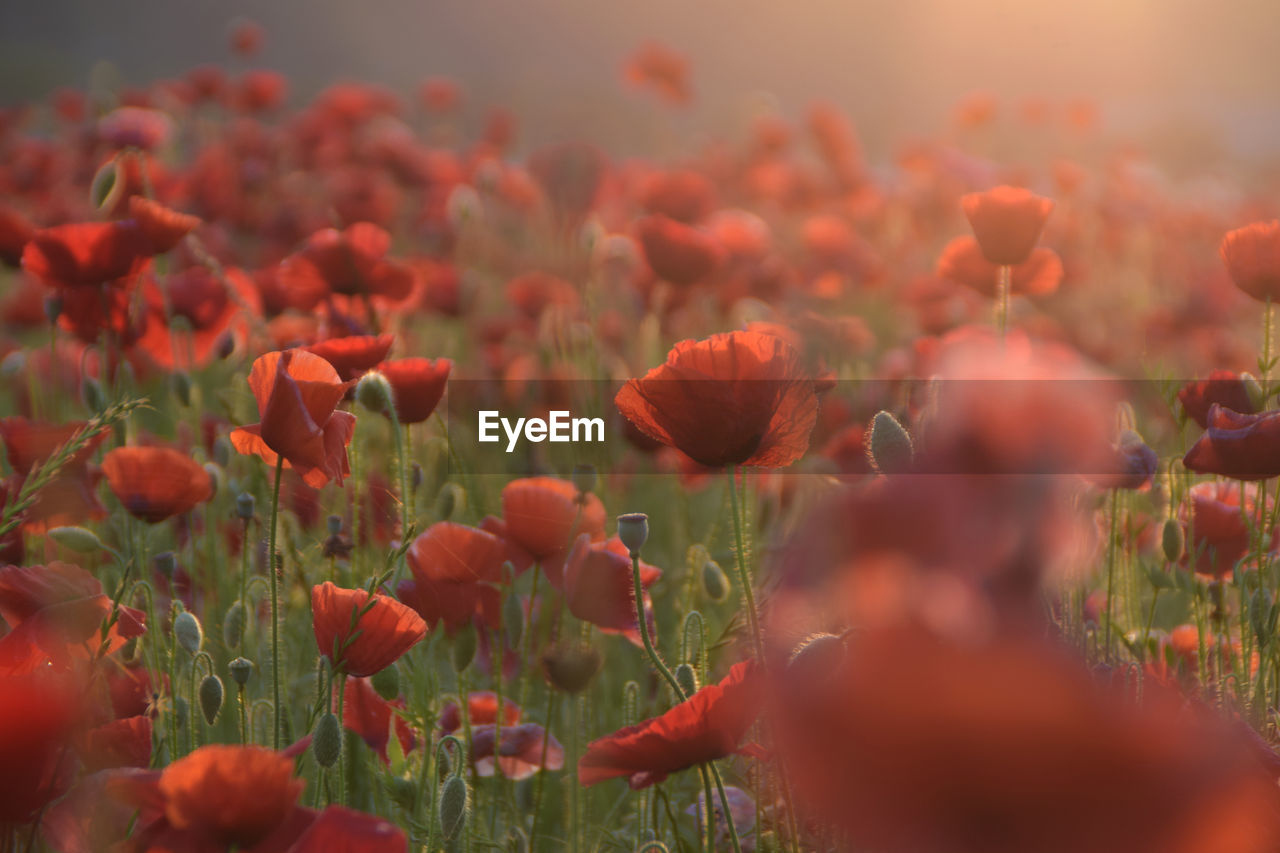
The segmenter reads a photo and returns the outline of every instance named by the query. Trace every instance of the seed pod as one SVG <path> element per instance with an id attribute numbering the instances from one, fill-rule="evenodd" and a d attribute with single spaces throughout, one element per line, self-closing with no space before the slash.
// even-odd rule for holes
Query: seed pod
<path id="1" fill-rule="evenodd" d="M 76 526 L 64 526 L 53 528 L 48 531 L 48 536 L 57 544 L 75 552 L 87 554 L 99 551 L 103 548 L 103 544 L 96 534 L 87 528 Z"/>
<path id="2" fill-rule="evenodd" d="M 502 612 L 502 624 L 506 642 L 510 648 L 518 648 L 523 635 L 525 615 L 523 606 L 518 595 L 509 594 L 504 602 Z"/>
<path id="3" fill-rule="evenodd" d="M 477 639 L 475 630 L 473 626 L 467 625 L 453 637 L 452 662 L 455 672 L 460 673 L 464 672 L 471 663 L 475 655 L 477 647 Z"/>
<path id="4" fill-rule="evenodd" d="M 225 435 L 219 435 L 213 443 L 213 447 L 212 454 L 214 462 L 224 469 L 229 465 L 231 458 L 232 447 L 229 441 Z"/>
<path id="5" fill-rule="evenodd" d="M 1176 563 L 1183 557 L 1185 545 L 1185 535 L 1181 524 L 1176 518 L 1168 518 L 1164 523 L 1162 533 L 1162 547 L 1166 560 L 1170 563 Z"/>
<path id="6" fill-rule="evenodd" d="M 698 690 L 697 678 L 696 674 L 692 666 L 687 663 L 681 663 L 675 670 L 674 674 L 677 682 L 686 698 L 691 696 Z"/>
<path id="7" fill-rule="evenodd" d="M 341 534 L 344 528 L 344 524 L 342 516 L 336 514 L 332 514 L 327 517 L 326 522 L 327 530 L 330 536 L 337 536 Z"/>
<path id="8" fill-rule="evenodd" d="M 243 520 L 249 520 L 254 517 L 255 511 L 256 499 L 253 494 L 246 492 L 241 492 L 236 499 L 236 513 L 239 518 Z"/>
<path id="9" fill-rule="evenodd" d="M 198 619 L 188 611 L 183 611 L 176 616 L 173 623 L 173 633 L 179 645 L 191 655 L 198 653 L 202 645 L 203 639 L 203 632 Z"/>
<path id="10" fill-rule="evenodd" d="M 243 657 L 238 657 L 229 662 L 228 669 L 233 679 L 240 687 L 244 687 L 247 683 L 252 673 L 253 667 L 252 662 Z"/>
<path id="11" fill-rule="evenodd" d="M 207 723 L 213 726 L 222 706 L 224 694 L 223 682 L 215 675 L 210 674 L 201 681 L 198 692 L 199 700 L 204 717 Z"/>
<path id="12" fill-rule="evenodd" d="M 341 727 L 337 717 L 333 712 L 326 712 L 318 721 L 313 731 L 312 749 L 313 755 L 318 765 L 325 768 L 329 768 L 335 765 L 340 758 L 342 736 Z"/>
<path id="13" fill-rule="evenodd" d="M 242 602 L 237 599 L 228 609 L 224 617 L 223 628 L 223 636 L 224 644 L 229 648 L 237 648 L 244 630 L 246 619 L 245 608 Z"/>
<path id="14" fill-rule="evenodd" d="M 579 493 L 584 495 L 594 490 L 597 482 L 597 472 L 595 467 L 588 464 L 575 466 L 572 475 L 572 482 Z"/>
<path id="15" fill-rule="evenodd" d="M 647 540 L 649 531 L 647 514 L 642 513 L 628 513 L 617 517 L 617 534 L 632 555 L 639 553 Z"/>
<path id="16" fill-rule="evenodd" d="M 704 593 L 714 602 L 721 603 L 727 599 L 730 591 L 730 581 L 725 573 L 718 563 L 713 560 L 708 560 L 702 565 L 701 580 Z"/>
<path id="17" fill-rule="evenodd" d="M 55 294 L 51 294 L 45 297 L 43 305 L 45 316 L 51 325 L 56 324 L 62 313 L 63 309 L 63 301 L 60 295 Z"/>
<path id="18" fill-rule="evenodd" d="M 446 844 L 451 845 L 460 838 L 466 824 L 469 808 L 469 790 L 464 777 L 460 774 L 450 776 L 442 786 L 439 802 L 439 813 L 443 837 Z"/>
<path id="19" fill-rule="evenodd" d="M 397 666 L 393 663 L 371 676 L 371 684 L 378 695 L 389 702 L 395 699 L 400 695 L 400 678 Z"/>
<path id="20" fill-rule="evenodd" d="M 593 647 L 584 643 L 563 643 L 548 648 L 543 654 L 541 660 L 544 677 L 553 687 L 570 694 L 577 694 L 586 688 L 600 668 L 602 661 L 599 652 Z"/>
<path id="21" fill-rule="evenodd" d="M 153 564 L 156 571 L 166 578 L 171 579 L 176 571 L 177 566 L 177 562 L 175 553 L 171 551 L 165 551 L 156 555 L 153 561 Z"/>
<path id="22" fill-rule="evenodd" d="M 904 427 L 888 411 L 880 411 L 874 417 L 866 438 L 866 447 L 869 459 L 880 474 L 891 474 L 904 473 L 910 469 L 914 452 L 912 441 Z"/>

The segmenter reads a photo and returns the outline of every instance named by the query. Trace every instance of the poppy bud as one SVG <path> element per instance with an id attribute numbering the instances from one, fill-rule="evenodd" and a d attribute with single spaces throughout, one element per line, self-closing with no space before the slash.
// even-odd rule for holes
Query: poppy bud
<path id="1" fill-rule="evenodd" d="M 208 500 L 212 501 L 222 487 L 220 482 L 223 478 L 223 469 L 214 463 L 205 463 L 202 467 L 209 476 L 210 480 L 211 491 Z"/>
<path id="2" fill-rule="evenodd" d="M 241 492 L 236 499 L 236 513 L 239 518 L 246 521 L 252 519 L 255 513 L 256 499 L 251 493 L 245 492 Z"/>
<path id="3" fill-rule="evenodd" d="M 393 393 L 389 382 L 383 374 L 375 370 L 367 373 L 358 381 L 355 394 L 357 401 L 366 408 L 373 412 L 381 414 L 394 411 Z"/>
<path id="4" fill-rule="evenodd" d="M 440 519 L 446 521 L 450 519 L 456 514 L 464 511 L 467 505 L 466 492 L 461 486 L 455 483 L 446 483 L 441 489 L 436 500 L 436 513 Z"/>
<path id="5" fill-rule="evenodd" d="M 415 461 L 412 465 L 410 471 L 410 490 L 416 493 L 423 483 L 424 477 L 422 465 Z"/>
<path id="6" fill-rule="evenodd" d="M 455 672 L 460 673 L 466 670 L 474 658 L 477 647 L 477 637 L 473 626 L 467 625 L 453 638 L 452 657 L 452 662 Z"/>
<path id="7" fill-rule="evenodd" d="M 595 489 L 598 478 L 596 468 L 592 465 L 576 465 L 572 474 L 572 482 L 579 493 L 584 495 L 591 492 Z"/>
<path id="8" fill-rule="evenodd" d="M 617 532 L 619 538 L 633 556 L 639 554 L 647 539 L 649 531 L 647 514 L 641 513 L 629 513 L 617 516 Z"/>
<path id="9" fill-rule="evenodd" d="M 188 611 L 183 611 L 175 617 L 173 624 L 173 632 L 178 644 L 189 654 L 194 655 L 198 653 L 204 640 L 201 625 L 195 615 Z"/>
<path id="10" fill-rule="evenodd" d="M 117 161 L 113 158 L 97 170 L 90 184 L 90 202 L 95 209 L 102 210 L 107 208 L 112 197 L 118 181 L 118 170 Z"/>
<path id="11" fill-rule="evenodd" d="M 721 603 L 727 599 L 730 589 L 730 581 L 721 567 L 713 560 L 707 560 L 702 567 L 701 578 L 704 593 L 714 602 Z"/>
<path id="12" fill-rule="evenodd" d="M 49 320 L 50 324 L 55 324 L 58 320 L 62 313 L 63 303 L 61 296 L 54 294 L 46 297 L 43 304 L 45 316 Z"/>
<path id="13" fill-rule="evenodd" d="M 845 650 L 843 638 L 830 634 L 817 634 L 802 641 L 793 652 L 786 668 L 788 678 L 793 676 L 820 678 L 829 677 L 844 659 Z"/>
<path id="14" fill-rule="evenodd" d="M 212 726 L 220 711 L 223 701 L 224 691 L 222 682 L 216 675 L 210 674 L 201 681 L 198 694 L 202 712 L 207 723 Z"/>
<path id="15" fill-rule="evenodd" d="M 191 404 L 191 380 L 188 374 L 184 371 L 177 371 L 171 374 L 170 380 L 171 388 L 175 397 L 183 407 L 189 407 Z"/>
<path id="16" fill-rule="evenodd" d="M 874 417 L 867 435 L 866 446 L 869 459 L 877 471 L 882 474 L 905 473 L 910 467 L 914 451 L 911 439 L 904 427 L 888 411 L 880 411 Z"/>
<path id="17" fill-rule="evenodd" d="M 155 570 L 168 579 L 172 579 L 177 567 L 176 556 L 173 551 L 166 551 L 158 554 L 154 558 L 153 563 Z"/>
<path id="18" fill-rule="evenodd" d="M 1261 385 L 1255 377 L 1248 373 L 1242 373 L 1240 379 L 1243 384 L 1249 400 L 1256 411 L 1264 411 L 1267 406 L 1267 400 Z"/>
<path id="19" fill-rule="evenodd" d="M 1171 563 L 1177 563 L 1183 556 L 1185 544 L 1185 535 L 1181 524 L 1176 518 L 1168 518 L 1164 523 L 1162 533 L 1161 543 L 1166 560 Z"/>
<path id="20" fill-rule="evenodd" d="M 230 442 L 225 435 L 219 435 L 213 443 L 213 458 L 214 462 L 224 469 L 228 466 L 230 461 L 232 448 Z"/>
<path id="21" fill-rule="evenodd" d="M 57 544 L 75 552 L 87 554 L 99 551 L 103 548 L 103 544 L 96 534 L 87 528 L 76 526 L 64 526 L 52 528 L 47 535 Z"/>
<path id="22" fill-rule="evenodd" d="M 188 718 L 189 704 L 185 698 L 179 696 L 174 699 L 173 707 L 175 719 L 179 728 L 185 725 Z"/>
<path id="23" fill-rule="evenodd" d="M 335 514 L 330 514 L 326 520 L 327 530 L 330 536 L 337 536 L 342 533 L 344 525 L 342 517 Z"/>
<path id="24" fill-rule="evenodd" d="M 509 594 L 503 604 L 502 617 L 502 625 L 506 643 L 512 648 L 517 648 L 523 635 L 524 625 L 524 609 L 518 596 Z"/>
<path id="25" fill-rule="evenodd" d="M 371 683 L 376 693 L 382 698 L 388 701 L 396 699 L 400 693 L 400 681 L 398 669 L 394 663 L 371 676 Z"/>
<path id="26" fill-rule="evenodd" d="M 94 412 L 100 412 L 105 408 L 106 403 L 103 391 L 99 382 L 95 379 L 91 377 L 85 377 L 81 386 L 82 397 L 87 408 Z"/>
<path id="27" fill-rule="evenodd" d="M 446 846 L 451 847 L 460 838 L 465 826 L 469 809 L 469 790 L 466 782 L 462 775 L 450 775 L 442 787 L 439 802 L 439 813 L 442 831 Z"/>
<path id="28" fill-rule="evenodd" d="M 224 617 L 223 628 L 224 644 L 230 648 L 234 648 L 238 646 L 245 627 L 245 608 L 243 602 L 236 600 L 228 609 Z"/>
<path id="29" fill-rule="evenodd" d="M 599 652 L 589 645 L 579 643 L 553 646 L 545 651 L 541 659 L 544 676 L 552 686 L 569 694 L 577 694 L 587 687 L 601 666 L 601 658 Z"/>
<path id="30" fill-rule="evenodd" d="M 691 696 L 698 690 L 697 678 L 696 674 L 692 666 L 687 663 L 683 663 L 676 667 L 674 674 L 677 682 L 686 698 Z"/>
<path id="31" fill-rule="evenodd" d="M 247 683 L 252 673 L 253 667 L 252 662 L 243 657 L 238 657 L 229 662 L 228 669 L 233 679 L 240 687 L 244 687 Z"/>
<path id="32" fill-rule="evenodd" d="M 314 757 L 318 765 L 324 768 L 329 768 L 335 765 L 340 757 L 342 736 L 341 727 L 337 716 L 331 712 L 326 712 L 318 721 L 313 731 L 313 737 L 311 746 Z"/>
<path id="33" fill-rule="evenodd" d="M 386 783 L 391 800 L 407 812 L 412 811 L 416 802 L 417 790 L 416 786 L 412 780 L 397 776 L 391 776 Z"/>

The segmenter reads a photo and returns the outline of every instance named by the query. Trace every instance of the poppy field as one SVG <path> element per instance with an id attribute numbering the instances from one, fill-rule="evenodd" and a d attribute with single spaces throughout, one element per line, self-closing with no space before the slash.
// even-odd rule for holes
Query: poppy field
<path id="1" fill-rule="evenodd" d="M 1209 183 L 1167 171 L 1135 146 L 1112 145 L 1090 100 L 963 98 L 930 138 L 898 140 L 892 157 L 871 156 L 846 110 L 818 99 L 793 114 L 762 108 L 741 128 L 640 157 L 576 136 L 526 143 L 518 109 L 469 104 L 465 81 L 437 75 L 406 92 L 370 82 L 336 82 L 305 98 L 257 61 L 272 33 L 244 19 L 228 29 L 228 60 L 144 84 L 60 88 L 0 114 L 0 853 L 424 851 L 1015 853 L 1275 853 L 1280 845 L 1280 342 L 1280 171 Z M 655 39 L 620 57 L 616 89 L 665 122 L 697 98 L 699 60 Z"/>

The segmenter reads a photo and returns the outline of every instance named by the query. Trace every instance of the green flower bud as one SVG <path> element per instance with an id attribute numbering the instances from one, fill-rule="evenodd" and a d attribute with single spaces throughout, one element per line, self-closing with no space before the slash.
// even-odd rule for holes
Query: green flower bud
<path id="1" fill-rule="evenodd" d="M 358 382 L 355 394 L 357 401 L 363 406 L 371 411 L 381 414 L 388 414 L 394 412 L 393 392 L 390 384 L 385 375 L 375 370 L 366 373 Z"/>
<path id="2" fill-rule="evenodd" d="M 199 700 L 204 717 L 207 723 L 212 726 L 216 720 L 222 706 L 224 693 L 223 683 L 216 675 L 210 674 L 201 681 L 198 692 Z"/>
<path id="3" fill-rule="evenodd" d="M 229 648 L 234 648 L 238 646 L 245 627 L 246 619 L 245 607 L 241 601 L 236 600 L 228 609 L 224 617 L 223 626 L 223 636 L 224 644 Z"/>
<path id="4" fill-rule="evenodd" d="M 176 554 L 172 551 L 167 551 L 157 554 L 153 559 L 153 563 L 155 570 L 168 579 L 172 579 L 177 567 L 177 563 Z"/>
<path id="5" fill-rule="evenodd" d="M 91 377 L 85 377 L 81 384 L 81 391 L 83 400 L 87 408 L 93 412 L 102 412 L 106 407 L 106 400 L 101 384 L 95 379 Z"/>
<path id="6" fill-rule="evenodd" d="M 617 532 L 621 541 L 628 549 L 630 553 L 634 555 L 639 553 L 647 540 L 649 530 L 647 514 L 641 513 L 628 513 L 617 517 Z"/>
<path id="7" fill-rule="evenodd" d="M 189 706 L 185 698 L 179 696 L 174 699 L 173 710 L 177 724 L 180 728 L 185 725 L 188 718 Z"/>
<path id="8" fill-rule="evenodd" d="M 519 596 L 513 593 L 507 595 L 503 605 L 502 614 L 502 624 L 506 643 L 512 648 L 518 648 L 523 634 L 525 618 L 524 608 Z"/>
<path id="9" fill-rule="evenodd" d="M 105 210 L 115 195 L 114 191 L 119 181 L 117 160 L 113 158 L 98 169 L 91 182 L 90 189 L 90 203 L 97 210 Z"/>
<path id="10" fill-rule="evenodd" d="M 238 657 L 229 662 L 228 669 L 233 679 L 240 687 L 244 687 L 247 683 L 253 671 L 253 663 L 244 657 Z"/>
<path id="11" fill-rule="evenodd" d="M 377 694 L 382 698 L 388 701 L 396 699 L 400 694 L 400 678 L 397 666 L 393 663 L 373 675 L 371 679 L 371 683 Z"/>
<path id="12" fill-rule="evenodd" d="M 337 536 L 342 533 L 344 525 L 343 519 L 340 515 L 332 514 L 327 517 L 326 522 L 327 530 L 330 536 Z"/>
<path id="13" fill-rule="evenodd" d="M 676 680 L 685 696 L 689 697 L 696 693 L 698 689 L 697 676 L 692 666 L 687 663 L 682 663 L 676 667 L 674 673 Z"/>
<path id="14" fill-rule="evenodd" d="M 723 569 L 713 560 L 707 560 L 703 565 L 701 573 L 701 580 L 704 593 L 714 602 L 721 603 L 727 599 L 730 591 L 730 581 Z"/>
<path id="15" fill-rule="evenodd" d="M 453 638 L 452 657 L 452 662 L 455 672 L 460 673 L 466 670 L 471 663 L 475 655 L 477 647 L 477 637 L 473 626 L 467 625 Z"/>
<path id="16" fill-rule="evenodd" d="M 412 780 L 392 775 L 387 782 L 387 787 L 391 800 L 407 812 L 411 812 L 415 806 L 417 793 L 417 787 Z"/>
<path id="17" fill-rule="evenodd" d="M 442 520 L 448 520 L 465 510 L 467 505 L 467 498 L 465 490 L 458 484 L 450 482 L 443 485 L 436 499 L 436 514 Z"/>
<path id="18" fill-rule="evenodd" d="M 443 837 L 446 843 L 451 845 L 459 839 L 465 827 L 469 810 L 469 791 L 466 781 L 461 774 L 450 776 L 442 786 L 438 807 Z"/>
<path id="19" fill-rule="evenodd" d="M 76 526 L 64 526 L 52 528 L 48 532 L 48 536 L 59 545 L 73 551 L 86 554 L 98 552 L 103 549 L 103 544 L 96 534 L 87 528 Z"/>
<path id="20" fill-rule="evenodd" d="M 318 721 L 313 731 L 313 738 L 311 746 L 314 758 L 319 766 L 326 768 L 333 767 L 340 758 L 342 737 L 341 725 L 336 715 L 331 712 L 326 712 Z"/>
<path id="21" fill-rule="evenodd" d="M 176 616 L 173 623 L 173 632 L 178 644 L 189 654 L 194 655 L 199 652 L 203 641 L 203 634 L 201 626 L 196 616 L 188 611 L 183 611 Z"/>
<path id="22" fill-rule="evenodd" d="M 175 397 L 183 407 L 189 407 L 191 404 L 191 380 L 188 374 L 184 371 L 177 371 L 171 374 L 170 380 L 171 388 Z"/>
<path id="23" fill-rule="evenodd" d="M 1162 547 L 1166 560 L 1171 563 L 1176 563 L 1183 557 L 1185 545 L 1185 534 L 1181 524 L 1176 518 L 1168 518 L 1164 523 L 1162 531 Z"/>
<path id="24" fill-rule="evenodd" d="M 877 471 L 882 474 L 891 474 L 904 473 L 910 469 L 914 452 L 912 441 L 904 427 L 889 412 L 881 411 L 875 415 L 867 434 L 866 443 L 868 457 Z"/>
<path id="25" fill-rule="evenodd" d="M 243 520 L 249 520 L 254 517 L 256 505 L 256 499 L 253 494 L 246 492 L 241 492 L 236 499 L 236 513 L 239 518 Z"/>

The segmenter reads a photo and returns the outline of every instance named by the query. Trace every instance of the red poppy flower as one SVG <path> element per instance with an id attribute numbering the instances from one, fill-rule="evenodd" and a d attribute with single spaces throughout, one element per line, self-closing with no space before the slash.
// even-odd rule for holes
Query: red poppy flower
<path id="1" fill-rule="evenodd" d="M 390 382 L 398 420 L 402 424 L 421 423 L 429 418 L 442 398 L 453 363 L 448 359 L 405 358 L 392 361 L 383 361 L 375 367 Z"/>
<path id="2" fill-rule="evenodd" d="M 936 273 L 942 278 L 962 284 L 992 298 L 997 295 L 998 267 L 985 259 L 976 239 L 972 237 L 958 237 L 948 243 L 938 261 Z M 1042 297 L 1056 291 L 1064 273 L 1061 261 L 1053 250 L 1046 248 L 1035 248 L 1028 259 L 1012 268 L 1011 294 Z"/>
<path id="3" fill-rule="evenodd" d="M 546 563 L 567 551 L 578 534 L 585 533 L 593 540 L 604 539 L 606 517 L 603 505 L 596 495 L 588 493 L 583 504 L 577 502 L 579 492 L 572 482 L 551 477 L 543 476 L 513 480 L 505 486 L 502 493 L 503 521 L 501 535 L 526 553 L 536 562 Z M 561 575 L 557 564 L 547 574 L 558 589 Z M 523 561 L 517 561 L 517 569 L 525 569 Z"/>
<path id="4" fill-rule="evenodd" d="M 614 399 L 619 411 L 646 435 L 676 448 L 705 466 L 739 465 L 785 468 L 804 453 L 817 418 L 818 402 L 811 379 L 805 374 L 800 355 L 780 338 L 757 332 L 730 332 L 699 341 L 682 341 L 671 350 L 665 364 L 649 371 L 642 379 L 630 379 Z"/>
<path id="5" fill-rule="evenodd" d="M 78 701 L 69 684 L 44 672 L 27 675 L 0 675 L 0 766 L 5 770 L 0 776 L 0 827 L 28 823 L 37 817 L 45 806 L 63 793 L 72 780 L 71 767 L 67 763 L 72 756 L 66 745 L 72 731 L 79 719 Z"/>
<path id="6" fill-rule="evenodd" d="M 649 177 L 639 190 L 639 202 L 648 214 L 660 214 L 682 223 L 692 224 L 707 218 L 717 208 L 717 199 L 714 184 L 704 175 L 694 170 L 684 169 L 667 172 L 659 172 Z"/>
<path id="7" fill-rule="evenodd" d="M 388 748 L 394 716 L 395 731 L 402 752 L 406 754 L 416 745 L 414 735 L 408 724 L 401 716 L 394 714 L 394 709 L 406 707 L 403 699 L 388 701 L 380 696 L 367 678 L 347 678 L 344 692 L 343 713 L 343 724 L 345 728 L 357 734 L 385 763 L 389 763 Z"/>
<path id="8" fill-rule="evenodd" d="M 26 217 L 7 205 L 0 204 L 0 263 L 13 267 L 20 266 L 25 246 L 37 230 Z"/>
<path id="9" fill-rule="evenodd" d="M 1239 480 L 1260 480 L 1280 475 L 1280 411 L 1270 411 L 1257 414 L 1242 414 L 1215 404 L 1209 409 L 1207 430 L 1184 456 L 1183 463 L 1190 470 L 1202 473 L 1211 473 Z"/>
<path id="10" fill-rule="evenodd" d="M 1251 414 L 1257 411 L 1244 380 L 1240 375 L 1228 370 L 1214 370 L 1206 378 L 1188 383 L 1178 393 L 1178 399 L 1187 415 L 1201 427 L 1207 428 L 1210 408 L 1215 404 L 1238 413 Z"/>
<path id="11" fill-rule="evenodd" d="M 647 216 L 636 223 L 637 236 L 649 265 L 660 278 L 682 287 L 692 286 L 709 278 L 723 261 L 723 250 L 711 235 L 660 214 Z"/>
<path id="12" fill-rule="evenodd" d="M 334 478 L 340 483 L 350 471 L 346 449 L 354 433 L 355 416 L 333 410 L 354 382 L 342 382 L 331 364 L 321 357 L 297 349 L 265 354 L 254 361 L 249 378 L 262 421 L 230 432 L 230 439 L 234 447 L 242 454 L 259 454 L 268 465 L 274 465 L 281 456 L 312 488 L 319 488 Z"/>
<path id="13" fill-rule="evenodd" d="M 144 197 L 134 195 L 128 199 L 128 209 L 130 217 L 137 225 L 152 254 L 157 255 L 170 251 L 188 234 L 201 224 L 198 217 L 180 213 Z"/>
<path id="14" fill-rule="evenodd" d="M 1222 577 L 1231 573 L 1240 559 L 1251 550 L 1253 542 L 1249 519 L 1255 519 L 1259 498 L 1265 496 L 1254 483 L 1245 484 L 1243 494 L 1245 505 L 1241 507 L 1241 488 L 1239 484 L 1224 482 L 1204 482 L 1193 485 L 1189 492 L 1191 512 L 1184 506 L 1180 510 L 1180 518 L 1187 540 L 1184 564 L 1195 554 L 1194 571 L 1204 575 Z M 1274 545 L 1277 534 L 1273 531 L 1270 542 Z M 1269 514 L 1271 505 L 1269 499 L 1265 504 Z"/>
<path id="15" fill-rule="evenodd" d="M 174 131 L 174 123 L 166 114 L 157 110 L 135 106 L 122 106 L 100 118 L 97 127 L 99 136 L 106 145 L 114 149 L 135 148 L 145 151 L 151 151 L 166 144 Z"/>
<path id="16" fill-rule="evenodd" d="M 642 645 L 636 614 L 633 573 L 629 551 L 616 537 L 605 543 L 592 544 L 584 533 L 578 537 L 565 563 L 563 582 L 563 590 L 569 611 L 578 618 L 593 624 L 603 632 L 624 634 L 634 645 Z M 661 569 L 641 564 L 641 585 L 646 589 L 662 575 Z M 652 605 L 645 593 L 646 619 L 652 624 Z"/>
<path id="17" fill-rule="evenodd" d="M 329 806 L 318 815 L 308 828 L 289 849 L 287 853 L 330 853 L 334 851 L 358 851 L 362 853 L 406 853 L 409 844 L 402 830 L 385 819 L 339 806 Z"/>
<path id="18" fill-rule="evenodd" d="M 146 293 L 149 317 L 137 345 L 156 365 L 165 369 L 202 367 L 224 354 L 236 342 L 243 339 L 248 328 L 250 317 L 261 312 L 259 293 L 253 282 L 240 269 L 226 268 L 221 278 L 203 266 L 192 266 L 172 274 L 165 279 L 163 295 L 158 289 Z M 189 330 L 179 332 L 171 326 L 170 318 L 180 318 L 187 320 Z"/>
<path id="19" fill-rule="evenodd" d="M 229 41 L 231 50 L 239 56 L 248 57 L 254 56 L 261 51 L 266 37 L 266 30 L 255 21 L 245 18 L 240 18 L 233 21 L 229 33 Z"/>
<path id="20" fill-rule="evenodd" d="M 213 483 L 209 473 L 186 453 L 167 447 L 120 447 L 108 452 L 104 458 L 102 467 L 112 491 L 131 515 L 151 524 L 185 513 L 213 497 Z"/>
<path id="21" fill-rule="evenodd" d="M 67 462 L 56 478 L 37 493 L 34 504 L 24 515 L 24 524 L 29 531 L 40 532 L 46 527 L 79 523 L 88 519 L 100 519 L 106 517 L 106 511 L 95 495 L 98 477 L 89 471 L 89 460 L 108 435 L 103 432 L 90 441 Z M 8 462 L 16 474 L 9 486 L 15 495 L 35 465 L 44 463 L 78 431 L 85 426 L 87 422 L 74 422 L 58 425 L 28 420 L 20 417 L 0 418 L 0 439 L 4 442 Z"/>
<path id="22" fill-rule="evenodd" d="M 579 780 L 582 785 L 589 786 L 611 778 L 625 776 L 634 790 L 662 782 L 669 774 L 734 754 L 758 715 L 763 698 L 761 681 L 751 661 L 735 664 L 727 676 L 717 684 L 703 687 L 687 700 L 678 704 L 662 715 L 625 728 L 589 744 L 579 763 Z"/>
<path id="23" fill-rule="evenodd" d="M 500 624 L 500 593 L 495 585 L 500 581 L 506 549 L 502 540 L 487 532 L 452 522 L 438 522 L 414 540 L 407 553 L 407 561 L 414 579 L 402 581 L 397 589 L 397 596 L 421 615 L 431 628 L 443 620 L 449 634 L 471 622 L 478 609 L 483 608 L 487 621 L 492 625 Z"/>
<path id="24" fill-rule="evenodd" d="M 246 71 L 239 80 L 233 95 L 233 101 L 237 109 L 245 113 L 257 113 L 268 112 L 277 108 L 283 104 L 288 93 L 288 82 L 286 77 L 278 72 L 262 69 Z"/>
<path id="25" fill-rule="evenodd" d="M 383 229 L 369 222 L 357 222 L 340 232 L 335 229 L 324 229 L 312 235 L 303 249 L 282 261 L 277 273 L 280 285 L 287 290 L 355 295 L 376 296 L 398 301 L 407 297 L 413 289 L 415 278 L 411 267 L 385 258 L 391 243 L 390 235 Z"/>
<path id="26" fill-rule="evenodd" d="M 22 265 L 25 270 L 48 287 L 57 288 L 97 287 L 131 277 L 142 271 L 149 262 L 150 246 L 137 224 L 130 220 L 115 222 L 69 224 L 43 229 L 33 234 L 23 250 Z"/>
<path id="27" fill-rule="evenodd" d="M 531 723 L 499 728 L 491 723 L 476 726 L 472 729 L 470 758 L 475 767 L 477 776 L 488 777 L 495 775 L 495 764 L 500 766 L 504 777 L 516 781 L 529 778 L 540 770 L 559 770 L 563 768 L 564 749 L 557 739 L 547 733 L 543 726 Z"/>
<path id="28" fill-rule="evenodd" d="M 572 284 L 556 276 L 542 272 L 531 272 L 516 277 L 507 282 L 506 293 L 508 301 L 517 308 L 525 318 L 533 322 L 538 321 L 546 310 L 553 306 L 569 309 L 576 307 L 580 300 L 577 288 Z"/>
<path id="29" fill-rule="evenodd" d="M 1000 186 L 988 191 L 964 195 L 962 206 L 986 260 L 993 264 L 1005 266 L 1015 266 L 1028 261 L 1053 206 L 1053 201 L 1034 194 L 1025 189 L 1008 186 Z"/>
<path id="30" fill-rule="evenodd" d="M 379 672 L 401 657 L 406 651 L 425 637 L 428 626 L 412 609 L 388 596 L 374 595 L 371 607 L 369 593 L 361 589 L 351 590 L 340 588 L 329 582 L 312 587 L 311 595 L 314 633 L 320 653 L 331 660 L 335 667 L 355 677 L 367 677 Z"/>
<path id="31" fill-rule="evenodd" d="M 145 714 L 113 721 L 90 730 L 85 734 L 80 756 L 87 772 L 123 767 L 146 768 L 150 766 L 152 754 L 152 722 Z"/>
<path id="32" fill-rule="evenodd" d="M 74 658 L 84 658 L 97 653 L 101 626 L 112 610 L 112 599 L 103 592 L 101 583 L 84 569 L 74 565 L 54 561 L 45 566 L 8 566 L 0 569 L 0 614 L 11 630 L 0 639 L 0 673 L 21 674 L 52 665 L 56 669 L 67 669 Z M 131 638 L 146 633 L 145 615 L 135 608 L 120 606 L 117 620 L 107 635 L 107 651 L 115 651 Z"/>
<path id="33" fill-rule="evenodd" d="M 1220 247 L 1220 254 L 1234 283 L 1247 294 L 1260 301 L 1269 299 L 1274 302 L 1280 300 L 1280 221 L 1273 220 L 1268 222 L 1257 222 L 1230 232 L 1224 238 Z"/>
<path id="34" fill-rule="evenodd" d="M 633 86 L 650 88 L 663 100 L 675 105 L 684 105 L 692 99 L 692 92 L 689 77 L 689 62 L 685 56 L 657 42 L 645 42 L 629 59 L 624 68 L 624 78 Z"/>
<path id="35" fill-rule="evenodd" d="M 392 334 L 378 336 L 355 336 L 329 339 L 304 348 L 306 352 L 322 357 L 331 364 L 344 381 L 356 380 L 385 360 L 394 341 Z"/>
<path id="36" fill-rule="evenodd" d="M 474 691 L 468 693 L 467 700 L 471 726 L 494 724 L 497 719 L 497 694 L 492 691 Z M 450 700 L 443 705 L 438 722 L 439 730 L 442 735 L 452 734 L 462 727 L 460 708 L 457 702 Z M 509 698 L 504 698 L 502 705 L 503 726 L 513 726 L 520 721 L 522 714 L 520 707 Z"/>

